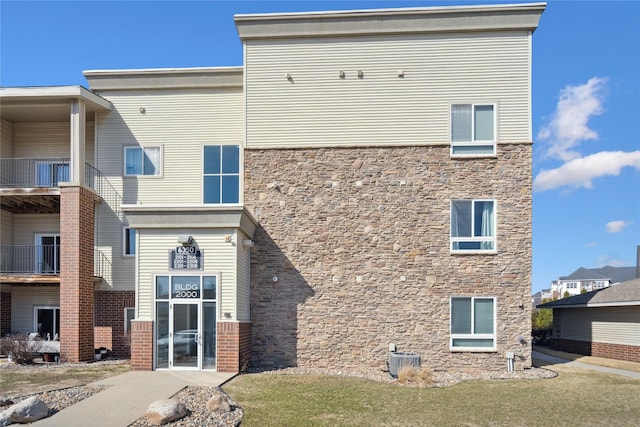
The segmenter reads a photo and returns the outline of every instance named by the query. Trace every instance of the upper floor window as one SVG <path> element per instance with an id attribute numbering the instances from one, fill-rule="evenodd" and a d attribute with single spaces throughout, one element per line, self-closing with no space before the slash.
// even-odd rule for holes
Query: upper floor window
<path id="1" fill-rule="evenodd" d="M 136 230 L 129 227 L 125 227 L 123 231 L 123 256 L 135 256 L 136 252 Z"/>
<path id="2" fill-rule="evenodd" d="M 481 350 L 490 351 L 495 350 L 496 346 L 495 321 L 495 314 L 496 302 L 494 297 L 452 297 L 450 310 L 451 314 L 450 333 L 450 350 L 473 351 L 477 351 Z"/>
<path id="3" fill-rule="evenodd" d="M 495 104 L 453 104 L 451 107 L 451 154 L 457 156 L 462 156 L 495 155 Z"/>
<path id="4" fill-rule="evenodd" d="M 451 203 L 451 251 L 455 252 L 476 251 L 481 251 L 492 252 L 496 250 L 496 230 L 495 201 L 491 200 L 453 200 Z"/>
<path id="5" fill-rule="evenodd" d="M 208 145 L 204 146 L 203 161 L 203 203 L 211 204 L 240 203 L 240 149 L 238 145 Z"/>
<path id="6" fill-rule="evenodd" d="M 125 176 L 137 176 L 141 175 L 148 176 L 159 176 L 161 173 L 161 151 L 160 147 L 125 147 Z"/>

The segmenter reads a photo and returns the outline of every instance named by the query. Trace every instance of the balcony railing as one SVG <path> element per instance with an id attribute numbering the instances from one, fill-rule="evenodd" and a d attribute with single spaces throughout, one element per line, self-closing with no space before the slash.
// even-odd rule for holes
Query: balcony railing
<path id="1" fill-rule="evenodd" d="M 60 245 L 2 245 L 0 248 L 0 274 L 25 275 L 48 275 L 55 276 L 60 274 Z M 112 266 L 111 262 L 102 251 L 95 250 L 94 255 L 94 276 L 110 280 Z"/>
<path id="2" fill-rule="evenodd" d="M 60 246 L 56 245 L 2 245 L 0 248 L 0 273 L 6 274 L 29 275 L 60 275 Z"/>
<path id="3" fill-rule="evenodd" d="M 35 158 L 23 159 L 5 158 L 0 160 L 0 187 L 5 188 L 35 188 L 39 187 L 43 188 L 58 187 L 60 182 L 65 182 L 69 180 L 70 164 L 69 158 Z"/>

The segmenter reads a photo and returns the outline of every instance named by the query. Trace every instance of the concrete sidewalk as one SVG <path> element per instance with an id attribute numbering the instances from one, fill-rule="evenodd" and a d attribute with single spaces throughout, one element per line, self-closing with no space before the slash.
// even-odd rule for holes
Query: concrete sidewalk
<path id="1" fill-rule="evenodd" d="M 532 353 L 532 358 L 556 364 L 566 364 L 566 365 L 608 373 L 614 374 L 636 379 L 640 379 L 640 373 L 625 370 L 606 367 L 597 365 L 578 362 L 538 352 L 534 350 Z"/>
<path id="2" fill-rule="evenodd" d="M 203 371 L 133 371 L 92 383 L 96 385 L 106 385 L 108 388 L 74 405 L 70 406 L 50 417 L 33 423 L 34 426 L 79 427 L 93 426 L 98 427 L 126 427 L 144 415 L 150 403 L 157 400 L 167 399 L 182 389 L 187 386 L 218 386 L 224 383 L 236 375 L 232 373 L 223 373 Z"/>

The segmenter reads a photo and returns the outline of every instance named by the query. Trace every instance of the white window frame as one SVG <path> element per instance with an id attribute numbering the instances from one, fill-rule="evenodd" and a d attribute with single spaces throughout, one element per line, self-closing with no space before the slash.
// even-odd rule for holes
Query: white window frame
<path id="1" fill-rule="evenodd" d="M 495 157 L 496 155 L 497 136 L 498 128 L 497 124 L 498 110 L 498 104 L 495 102 L 477 102 L 473 103 L 469 102 L 455 102 L 450 104 L 449 113 L 450 151 L 451 157 L 471 158 L 476 157 Z M 466 105 L 471 107 L 471 141 L 453 141 L 453 106 Z M 493 140 L 474 140 L 475 118 L 475 108 L 481 106 L 492 106 L 493 110 Z M 475 147 L 478 146 L 492 146 L 492 151 L 485 153 L 454 153 L 456 147 Z"/>
<path id="2" fill-rule="evenodd" d="M 137 237 L 138 235 L 137 230 L 127 225 L 124 225 L 122 231 L 123 229 L 122 236 L 122 257 L 135 257 L 137 253 L 138 247 Z M 134 253 L 128 253 L 127 250 L 128 249 L 127 245 L 127 241 L 131 242 L 128 238 L 128 230 L 133 230 L 135 234 L 133 243 L 134 247 Z"/>
<path id="3" fill-rule="evenodd" d="M 163 145 L 157 145 L 155 146 L 148 146 L 144 147 L 140 146 L 123 146 L 123 177 L 139 177 L 150 178 L 155 177 L 155 178 L 163 176 Z M 132 150 L 134 149 L 141 150 L 143 154 L 148 150 L 157 149 L 159 158 L 158 159 L 158 164 L 156 168 L 155 174 L 144 174 L 144 170 L 143 170 L 141 174 L 133 173 L 127 173 L 127 150 Z M 144 169 L 144 167 L 144 160 L 142 163 Z"/>
<path id="4" fill-rule="evenodd" d="M 204 206 L 233 206 L 242 205 L 243 195 L 243 163 L 244 163 L 242 146 L 239 144 L 217 144 L 214 143 L 210 144 L 203 144 L 202 149 L 202 162 L 201 166 L 202 186 L 202 197 L 201 199 Z M 205 147 L 220 147 L 222 154 L 222 147 L 227 146 L 233 146 L 238 147 L 238 173 L 223 173 L 221 168 L 220 173 L 211 174 L 213 173 L 205 173 L 205 154 L 204 156 Z M 220 176 L 220 195 L 222 200 L 223 189 L 222 178 L 224 176 L 235 176 L 238 175 L 238 202 L 230 203 L 225 203 L 221 201 L 217 203 L 204 202 L 205 194 L 205 177 L 212 176 Z"/>
<path id="5" fill-rule="evenodd" d="M 124 310 L 124 334 L 125 336 L 129 335 L 130 331 L 129 325 L 127 319 L 128 321 L 128 313 L 129 311 L 133 311 L 132 318 L 131 316 L 131 320 L 132 322 L 135 318 L 135 307 L 125 307 Z"/>
<path id="6" fill-rule="evenodd" d="M 494 199 L 467 199 L 459 198 L 450 200 L 450 253 L 455 254 L 497 254 L 497 238 L 498 232 L 497 228 L 498 218 L 498 210 L 497 201 Z M 475 204 L 477 202 L 493 202 L 493 235 L 476 237 L 472 236 L 468 237 L 453 237 L 453 217 L 452 213 L 453 209 L 453 203 L 461 201 L 471 202 L 472 209 L 471 216 L 472 223 L 470 224 L 473 235 L 474 223 L 473 225 Z M 454 249 L 454 242 L 492 242 L 492 249 Z"/>
<path id="7" fill-rule="evenodd" d="M 450 297 L 450 308 L 449 306 L 450 320 L 449 330 L 450 336 L 450 352 L 493 352 L 497 351 L 497 298 L 488 296 L 471 296 L 455 295 Z M 453 300 L 458 298 L 471 300 L 471 309 L 470 318 L 472 323 L 471 328 L 473 331 L 474 307 L 475 307 L 474 302 L 477 299 L 488 299 L 492 300 L 493 306 L 493 333 L 487 334 L 474 333 L 464 334 L 459 333 L 455 334 L 451 331 L 453 318 Z M 454 339 L 493 339 L 493 346 L 489 347 L 468 347 L 454 346 Z"/>

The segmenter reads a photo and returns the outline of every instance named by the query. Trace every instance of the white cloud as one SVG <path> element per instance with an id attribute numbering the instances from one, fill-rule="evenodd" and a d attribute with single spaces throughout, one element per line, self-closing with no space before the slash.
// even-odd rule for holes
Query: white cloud
<path id="1" fill-rule="evenodd" d="M 640 170 L 640 151 L 629 152 L 617 151 L 612 152 L 608 151 L 604 151 L 584 157 L 574 159 L 555 169 L 547 170 L 542 169 L 535 178 L 533 185 L 534 191 L 544 191 L 564 186 L 577 187 L 592 188 L 592 180 L 598 177 L 609 175 L 619 175 L 621 169 L 625 167 L 630 166 Z"/>
<path id="2" fill-rule="evenodd" d="M 574 150 L 580 143 L 586 140 L 593 140 L 598 139 L 598 133 L 588 127 L 588 122 L 592 115 L 598 115 L 603 112 L 602 101 L 604 97 L 604 91 L 607 78 L 592 77 L 586 84 L 576 86 L 568 85 L 560 91 L 560 97 L 555 110 L 548 123 L 542 127 L 538 134 L 539 139 L 547 142 L 545 157 L 559 159 L 563 161 L 568 161 L 580 157 L 580 153 Z"/>
<path id="3" fill-rule="evenodd" d="M 589 242 L 584 244 L 584 247 L 588 248 L 592 248 L 597 246 L 597 243 L 595 242 Z"/>
<path id="4" fill-rule="evenodd" d="M 622 231 L 623 229 L 632 224 L 632 222 L 628 222 L 623 220 L 618 220 L 616 221 L 612 221 L 607 223 L 606 225 L 606 229 L 608 233 L 618 233 Z"/>

